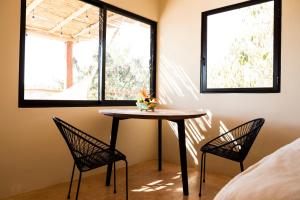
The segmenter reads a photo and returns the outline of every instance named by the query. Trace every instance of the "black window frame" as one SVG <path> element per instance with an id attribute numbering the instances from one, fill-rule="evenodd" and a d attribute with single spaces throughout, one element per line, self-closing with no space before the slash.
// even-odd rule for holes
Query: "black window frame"
<path id="1" fill-rule="evenodd" d="M 280 93 L 281 77 L 281 14 L 281 10 L 282 4 L 281 0 L 252 0 L 244 2 L 215 9 L 203 12 L 202 11 L 201 37 L 201 41 L 200 78 L 200 92 L 203 93 Z M 273 45 L 273 87 L 249 88 L 207 88 L 207 64 L 206 66 L 207 60 L 207 16 L 229 11 L 268 2 L 274 1 L 274 29 L 273 40 L 274 38 Z"/>
<path id="2" fill-rule="evenodd" d="M 19 88 L 18 95 L 19 93 L 18 104 L 19 108 L 46 107 L 85 107 L 94 106 L 92 107 L 101 106 L 134 106 L 136 102 L 135 100 L 69 100 L 32 100 L 24 99 L 24 91 L 25 87 L 24 83 L 25 77 L 25 45 L 26 23 L 26 0 L 20 0 L 21 2 L 20 30 L 20 38 L 19 61 Z M 143 23 L 150 25 L 151 29 L 151 36 L 150 53 L 151 58 L 150 59 L 150 94 L 154 97 L 156 97 L 156 65 L 157 32 L 157 22 L 154 21 L 147 18 L 117 7 L 101 1 L 93 0 L 78 0 L 97 7 L 101 8 L 104 12 L 102 13 L 105 20 L 102 25 L 104 30 L 102 39 L 100 39 L 100 43 L 102 43 L 101 50 L 101 57 L 99 53 L 99 60 L 102 56 L 101 66 L 102 65 L 99 69 L 99 75 L 101 74 L 101 78 L 98 83 L 101 88 L 99 89 L 101 98 L 105 97 L 105 75 L 103 75 L 105 72 L 105 65 L 106 33 L 105 31 L 106 27 L 106 12 L 110 11 Z"/>

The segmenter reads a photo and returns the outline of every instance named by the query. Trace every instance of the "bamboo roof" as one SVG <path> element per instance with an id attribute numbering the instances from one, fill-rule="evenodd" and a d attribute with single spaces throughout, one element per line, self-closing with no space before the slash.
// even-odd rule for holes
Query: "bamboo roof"
<path id="1" fill-rule="evenodd" d="M 86 40 L 91 38 L 95 38 L 99 37 L 99 32 L 100 8 L 97 7 L 78 0 L 26 0 L 26 32 L 32 34 L 37 34 L 62 40 L 67 41 L 77 41 Z M 122 16 L 112 12 L 108 12 L 107 19 L 107 25 L 113 27 L 117 28 L 121 21 L 124 20 Z"/>

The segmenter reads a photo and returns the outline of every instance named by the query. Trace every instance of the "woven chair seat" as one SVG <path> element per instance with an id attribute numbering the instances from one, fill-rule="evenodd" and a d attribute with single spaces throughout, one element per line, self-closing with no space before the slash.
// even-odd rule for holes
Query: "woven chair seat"
<path id="1" fill-rule="evenodd" d="M 205 144 L 201 149 L 202 152 L 204 152 L 212 154 L 229 159 L 231 160 L 238 161 L 240 160 L 240 157 L 239 152 L 238 152 L 223 148 L 217 148 L 217 146 L 209 144 Z"/>
<path id="2" fill-rule="evenodd" d="M 112 163 L 117 161 L 124 160 L 126 159 L 125 155 L 122 154 L 117 151 L 116 151 L 113 153 L 108 150 L 106 151 L 99 151 L 86 156 L 78 157 L 77 163 L 78 162 L 77 166 L 82 170 L 80 171 L 86 171 L 100 167 L 109 164 L 107 163 Z"/>

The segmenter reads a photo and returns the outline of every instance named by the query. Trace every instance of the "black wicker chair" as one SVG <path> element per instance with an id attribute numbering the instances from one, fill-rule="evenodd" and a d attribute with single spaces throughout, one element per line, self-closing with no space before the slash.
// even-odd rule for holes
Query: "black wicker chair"
<path id="1" fill-rule="evenodd" d="M 240 168 L 242 172 L 244 169 L 243 162 L 247 155 L 256 137 L 259 132 L 265 121 L 264 119 L 260 118 L 245 123 L 237 127 L 232 129 L 210 141 L 201 147 L 202 154 L 201 157 L 200 182 L 200 186 L 199 197 L 201 194 L 202 182 L 205 183 L 205 173 L 206 157 L 206 153 L 214 154 L 215 155 L 235 161 L 240 163 Z"/>
<path id="2" fill-rule="evenodd" d="M 80 189 L 81 177 L 82 172 L 88 171 L 109 164 L 113 164 L 114 168 L 114 193 L 116 193 L 116 181 L 115 166 L 115 162 L 121 160 L 125 161 L 126 167 L 126 200 L 128 199 L 128 164 L 125 155 L 118 151 L 111 151 L 109 145 L 89 135 L 58 118 L 54 116 L 53 120 L 64 138 L 73 157 L 74 162 L 70 184 L 67 198 L 70 199 L 70 195 L 75 167 L 75 164 L 80 173 L 79 176 L 77 191 L 76 196 L 76 200 L 78 199 L 79 189 Z"/>

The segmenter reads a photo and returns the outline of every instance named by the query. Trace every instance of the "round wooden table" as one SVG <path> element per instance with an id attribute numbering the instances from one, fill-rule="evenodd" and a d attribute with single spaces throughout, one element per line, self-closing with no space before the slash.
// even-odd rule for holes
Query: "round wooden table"
<path id="1" fill-rule="evenodd" d="M 184 195 L 188 195 L 188 181 L 187 164 L 186 151 L 185 130 L 184 119 L 198 118 L 207 114 L 202 111 L 189 110 L 161 109 L 157 109 L 153 112 L 149 111 L 141 111 L 137 109 L 102 109 L 98 112 L 107 116 L 113 117 L 112 128 L 111 133 L 110 146 L 111 150 L 114 150 L 116 145 L 117 135 L 118 130 L 119 120 L 130 119 L 147 119 L 158 120 L 158 170 L 162 170 L 162 152 L 162 120 L 166 120 L 171 121 L 177 123 L 180 155 L 181 168 L 182 178 L 183 191 Z M 108 165 L 107 172 L 106 181 L 106 185 L 110 185 L 111 174 L 112 170 L 112 165 Z"/>

